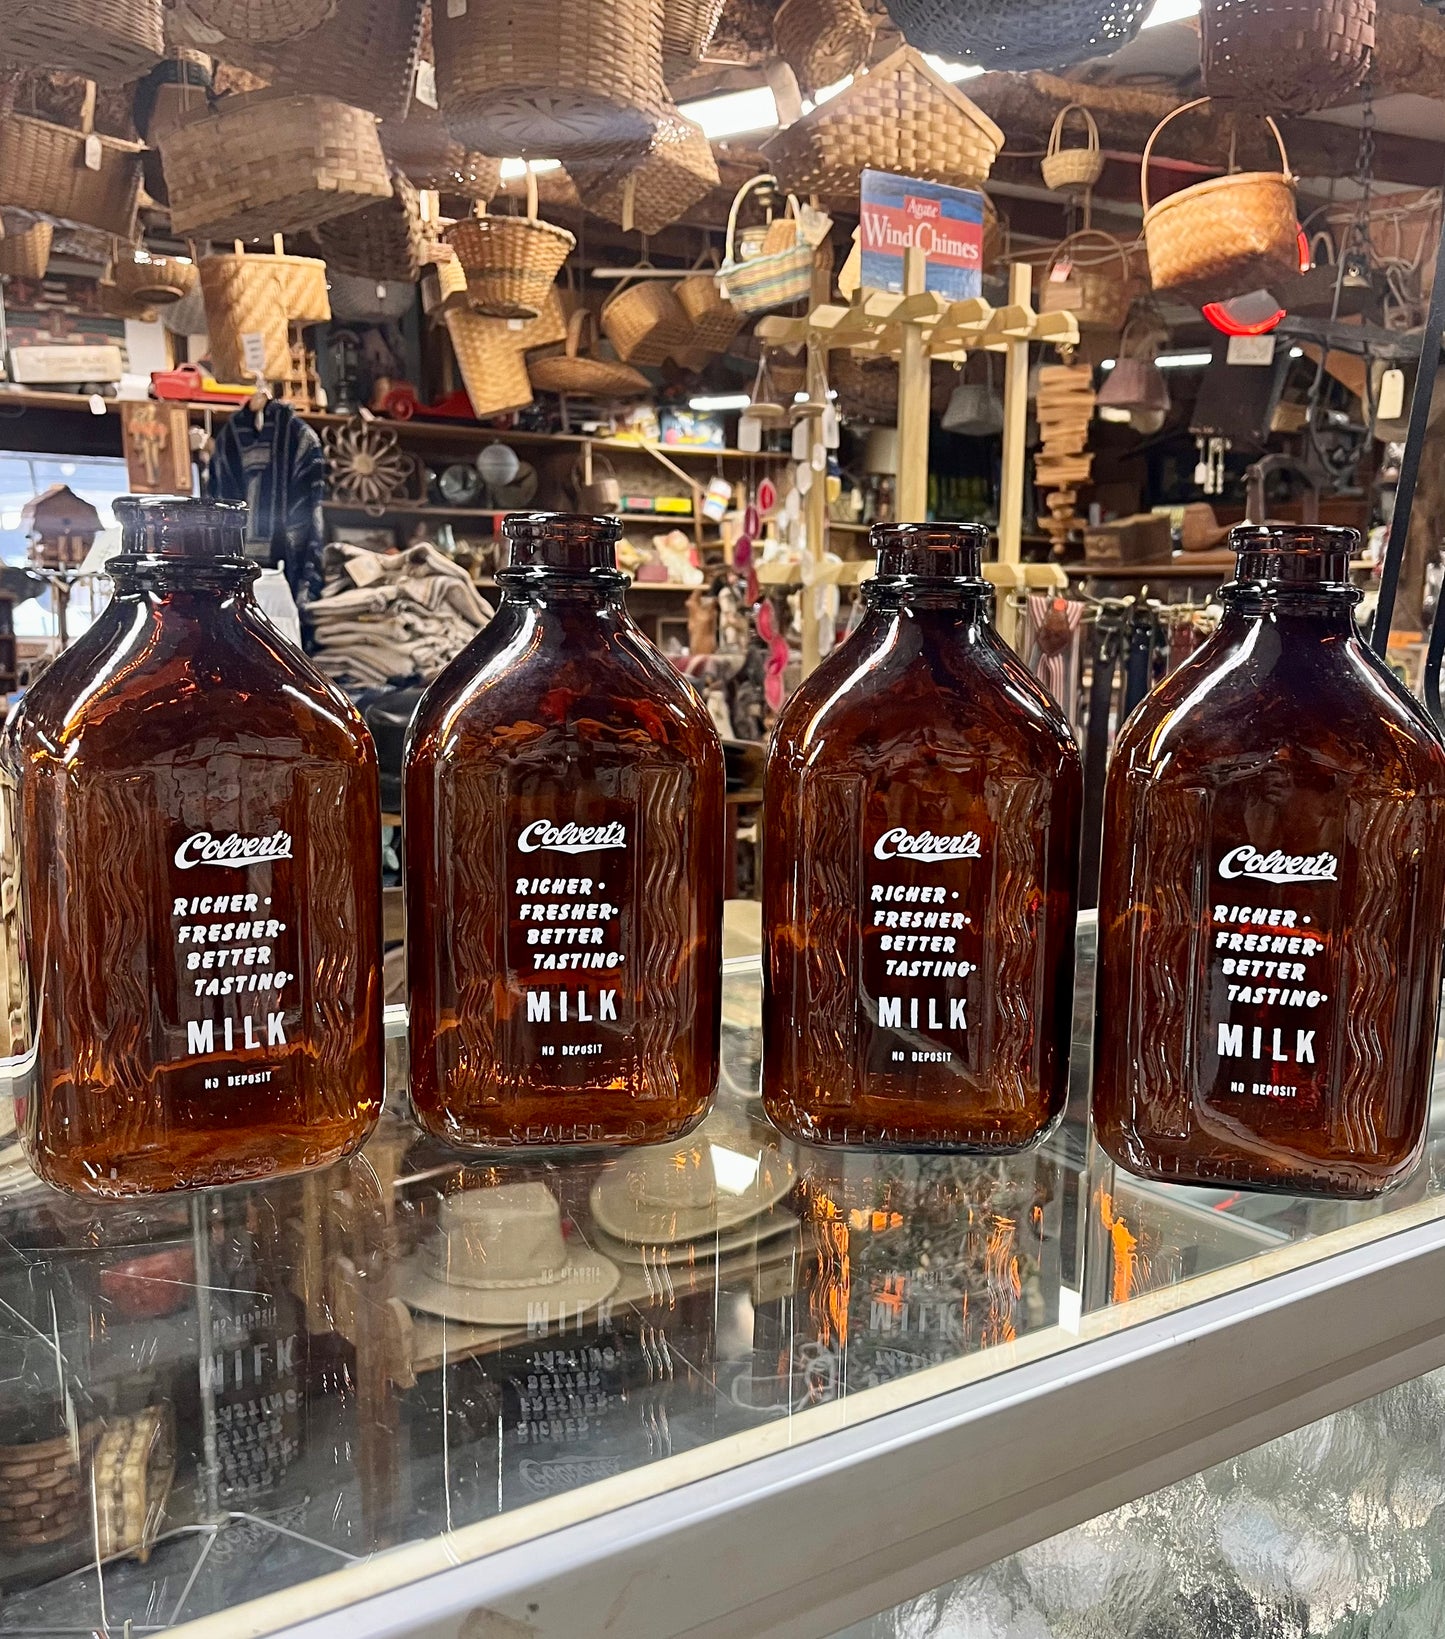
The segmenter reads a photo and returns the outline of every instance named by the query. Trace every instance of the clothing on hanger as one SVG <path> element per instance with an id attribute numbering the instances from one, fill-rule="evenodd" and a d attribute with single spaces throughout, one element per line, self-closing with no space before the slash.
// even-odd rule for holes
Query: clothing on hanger
<path id="1" fill-rule="evenodd" d="M 266 567 L 283 567 L 298 604 L 305 605 L 320 595 L 323 582 L 322 555 L 324 528 L 322 505 L 325 489 L 325 461 L 320 438 L 289 404 L 269 400 L 253 413 L 235 412 L 218 433 L 207 476 L 207 494 L 216 499 L 245 501 L 249 509 L 247 550 Z"/>
<path id="2" fill-rule="evenodd" d="M 1082 663 L 1081 634 L 1085 605 L 1082 600 L 1049 593 L 1028 593 L 1023 605 L 1030 627 L 1028 663 L 1041 683 L 1062 707 L 1071 723 L 1076 723 Z"/>

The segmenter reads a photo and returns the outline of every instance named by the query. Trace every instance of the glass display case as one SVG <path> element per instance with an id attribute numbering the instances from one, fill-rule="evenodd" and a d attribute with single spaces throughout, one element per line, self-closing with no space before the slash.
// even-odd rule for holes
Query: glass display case
<path id="1" fill-rule="evenodd" d="M 722 1082 L 714 1114 L 682 1144 L 628 1153 L 465 1161 L 408 1119 L 405 1017 L 388 1019 L 388 1112 L 363 1152 L 329 1170 L 282 1183 L 119 1203 L 82 1202 L 39 1184 L 14 1146 L 11 1094 L 24 1091 L 24 1065 L 0 1097 L 0 1631 L 31 1635 L 470 1635 L 666 1634 L 832 1634 L 1009 1561 L 1083 1579 L 1092 1562 L 1063 1535 L 1128 1505 L 1128 1540 L 1173 1557 L 1180 1481 L 1217 1527 L 1226 1507 L 1263 1509 L 1243 1535 L 1287 1528 L 1294 1469 L 1314 1449 L 1306 1427 L 1445 1365 L 1445 1071 L 1426 1161 L 1401 1191 L 1367 1205 L 1150 1185 L 1116 1172 L 1089 1139 L 1086 1114 L 1094 929 L 1082 926 L 1069 1112 L 1043 1147 L 1022 1157 L 979 1159 L 812 1150 L 777 1137 L 758 1108 L 760 979 L 752 959 L 726 967 Z M 1416 1429 L 1445 1430 L 1438 1380 L 1424 1379 L 1410 1424 L 1364 1409 L 1343 1426 L 1389 1468 L 1389 1508 L 1426 1508 Z M 1277 1460 L 1262 1491 L 1244 1454 L 1288 1434 L 1304 1457 Z M 1203 1634 L 1162 1610 L 1149 1635 Z"/>

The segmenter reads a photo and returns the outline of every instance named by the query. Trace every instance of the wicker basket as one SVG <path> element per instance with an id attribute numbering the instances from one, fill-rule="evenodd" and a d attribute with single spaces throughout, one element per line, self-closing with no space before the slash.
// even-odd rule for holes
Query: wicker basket
<path id="1" fill-rule="evenodd" d="M 432 9 L 440 105 L 449 124 L 462 139 L 490 153 L 525 157 L 611 157 L 645 147 L 669 101 L 662 76 L 662 0 L 450 0 Z"/>
<path id="2" fill-rule="evenodd" d="M 151 309 L 180 301 L 196 287 L 198 276 L 194 264 L 170 257 L 127 252 L 113 259 L 106 283 L 112 289 L 116 302 L 144 309 Z"/>
<path id="3" fill-rule="evenodd" d="M 662 46 L 664 53 L 694 61 L 702 58 L 711 42 L 727 0 L 663 0 L 663 23 Z"/>
<path id="4" fill-rule="evenodd" d="M 910 47 L 903 47 L 854 80 L 850 86 L 765 142 L 763 149 L 783 185 L 800 195 L 816 194 L 828 201 L 856 201 L 864 168 L 872 168 L 952 185 L 984 182 L 1004 141 L 1003 131 Z"/>
<path id="5" fill-rule="evenodd" d="M 532 359 L 528 366 L 533 388 L 542 391 L 606 400 L 633 398 L 645 395 L 651 390 L 649 381 L 640 371 L 628 365 L 595 357 L 596 340 L 595 321 L 588 309 L 578 308 L 569 321 L 564 354 Z"/>
<path id="6" fill-rule="evenodd" d="M 416 283 L 426 246 L 419 193 L 398 169 L 392 175 L 393 198 L 334 219 L 316 229 L 319 252 L 332 272 L 368 280 Z"/>
<path id="7" fill-rule="evenodd" d="M 1055 249 L 1042 272 L 1038 298 L 1038 311 L 1074 313 L 1081 330 L 1119 331 L 1125 323 L 1136 292 L 1129 249 L 1115 237 L 1100 230 L 1086 229 L 1066 237 Z"/>
<path id="8" fill-rule="evenodd" d="M 389 119 L 401 120 L 409 111 L 419 54 L 426 0 L 337 0 L 333 15 L 298 40 L 281 44 L 227 38 L 222 47 L 213 46 L 228 62 L 253 71 L 278 90 L 331 96 Z"/>
<path id="9" fill-rule="evenodd" d="M 1091 112 L 1080 104 L 1069 104 L 1061 109 L 1054 122 L 1041 168 L 1045 186 L 1056 191 L 1081 191 L 1090 189 L 1098 182 L 1103 170 L 1103 156 L 1100 146 L 1098 127 Z M 1063 141 L 1065 124 L 1070 113 L 1078 113 L 1085 128 L 1086 140 L 1083 148 L 1064 148 Z"/>
<path id="10" fill-rule="evenodd" d="M 44 278 L 48 267 L 54 230 L 49 222 L 36 222 L 27 227 L 7 226 L 3 237 L 0 237 L 0 276 L 37 280 Z"/>
<path id="11" fill-rule="evenodd" d="M 1235 99 L 1275 113 L 1302 114 L 1337 103 L 1362 82 L 1370 68 L 1376 29 L 1376 0 L 1203 0 L 1201 17 L 1203 88 L 1210 96 Z"/>
<path id="12" fill-rule="evenodd" d="M 0 112 L 0 209 L 22 212 L 54 222 L 79 223 L 128 242 L 134 240 L 142 175 L 141 145 L 92 134 L 93 88 L 85 103 L 81 131 L 13 112 Z M 99 167 L 91 169 L 86 162 L 88 148 Z"/>
<path id="13" fill-rule="evenodd" d="M 1136 36 L 1153 0 L 885 0 L 886 8 L 905 39 L 917 49 L 951 58 L 962 58 L 987 68 L 1016 70 L 1056 68 L 1117 51 Z"/>
<path id="14" fill-rule="evenodd" d="M 250 255 L 237 251 L 202 258 L 198 265 L 215 375 L 225 381 L 248 381 L 257 373 L 248 363 L 247 337 L 259 337 L 250 346 L 262 355 L 261 373 L 269 380 L 282 379 L 291 373 L 290 326 L 325 322 L 331 315 L 324 263 L 312 258 L 279 254 Z"/>
<path id="15" fill-rule="evenodd" d="M 328 268 L 329 297 L 333 320 L 342 323 L 379 324 L 399 322 L 415 303 L 417 294 L 415 283 L 383 281 L 339 273 Z"/>
<path id="16" fill-rule="evenodd" d="M 439 113 L 421 104 L 414 104 L 404 120 L 384 119 L 380 132 L 383 149 L 390 161 L 404 172 L 415 187 L 463 197 L 476 203 L 487 204 L 496 196 L 501 183 L 500 162 L 469 148 L 455 138 Z"/>
<path id="17" fill-rule="evenodd" d="M 842 349 L 831 356 L 829 364 L 830 383 L 837 392 L 837 412 L 847 420 L 887 426 L 896 424 L 898 415 L 899 367 L 893 359 L 860 356 Z"/>
<path id="18" fill-rule="evenodd" d="M 778 54 L 793 68 L 802 89 L 807 95 L 841 80 L 863 68 L 871 55 L 876 25 L 859 0 L 785 0 L 773 18 L 773 35 Z"/>
<path id="19" fill-rule="evenodd" d="M 1280 172 L 1241 172 L 1216 177 L 1180 190 L 1151 205 L 1148 193 L 1148 167 L 1155 143 L 1169 121 L 1209 99 L 1197 99 L 1171 112 L 1155 129 L 1146 144 L 1141 165 L 1141 191 L 1144 210 L 1143 228 L 1153 289 L 1202 302 L 1221 301 L 1268 285 L 1272 279 L 1299 272 L 1298 233 L 1294 183 L 1282 137 L 1273 120 L 1265 117 L 1281 153 Z"/>
<path id="20" fill-rule="evenodd" d="M 726 240 L 726 258 L 716 277 L 721 295 L 743 313 L 764 312 L 809 298 L 812 285 L 814 250 L 797 235 L 799 208 L 795 196 L 788 196 L 788 214 L 781 223 L 770 221 L 759 254 L 742 259 L 738 225 L 741 207 L 753 191 L 777 188 L 777 177 L 765 174 L 747 180 L 734 197 L 729 215 Z M 791 225 L 791 232 L 776 232 L 784 223 Z"/>
<path id="21" fill-rule="evenodd" d="M 217 36 L 233 40 L 269 43 L 292 41 L 317 29 L 333 15 L 336 9 L 336 0 L 185 0 L 186 9 L 202 27 Z"/>
<path id="22" fill-rule="evenodd" d="M 275 264 L 280 281 L 282 299 L 289 324 L 303 326 L 328 322 L 332 316 L 329 296 L 327 267 L 324 261 L 315 258 L 283 254 L 278 239 L 276 254 L 269 259 Z"/>
<path id="23" fill-rule="evenodd" d="M 120 85 L 145 75 L 165 54 L 162 0 L 21 0 L 6 7 L 2 51 L 7 65 L 63 68 L 105 85 Z"/>
<path id="24" fill-rule="evenodd" d="M 727 352 L 745 318 L 744 313 L 722 294 L 714 271 L 698 270 L 688 275 L 672 288 L 690 326 L 688 350 L 710 354 Z"/>
<path id="25" fill-rule="evenodd" d="M 77 1442 L 68 1435 L 31 1443 L 0 1446 L 0 1544 L 8 1548 L 30 1548 L 63 1541 L 80 1533 L 91 1520 L 85 1475 L 95 1432 L 93 1424 L 82 1428 Z"/>
<path id="26" fill-rule="evenodd" d="M 221 239 L 253 238 L 277 232 L 296 232 L 391 196 L 392 186 L 373 115 L 330 98 L 265 91 L 225 99 L 212 110 L 166 133 L 159 142 L 170 196 L 173 231 L 184 236 Z"/>
<path id="27" fill-rule="evenodd" d="M 524 408 L 532 404 L 534 395 L 524 355 L 508 322 L 453 308 L 445 313 L 444 319 L 473 410 L 479 420 Z"/>
<path id="28" fill-rule="evenodd" d="M 526 217 L 482 215 L 453 224 L 443 235 L 466 273 L 472 309 L 481 316 L 503 319 L 535 319 L 541 312 L 560 269 L 577 242 L 571 232 L 538 219 L 535 179 L 529 170 L 528 211 Z"/>
<path id="29" fill-rule="evenodd" d="M 602 328 L 620 358 L 631 365 L 656 366 L 680 350 L 686 351 L 691 344 L 691 325 L 671 285 L 661 279 L 645 278 L 632 283 L 622 281 L 604 304 L 601 316 Z"/>
<path id="30" fill-rule="evenodd" d="M 661 119 L 644 158 L 634 166 L 587 190 L 587 208 L 595 214 L 619 224 L 625 231 L 653 235 L 679 220 L 692 206 L 720 184 L 719 172 L 710 142 L 701 127 L 672 109 Z"/>

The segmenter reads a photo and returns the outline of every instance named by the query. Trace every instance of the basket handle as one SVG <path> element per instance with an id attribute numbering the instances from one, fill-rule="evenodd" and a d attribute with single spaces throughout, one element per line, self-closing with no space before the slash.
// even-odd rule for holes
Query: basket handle
<path id="1" fill-rule="evenodd" d="M 1085 152 L 1097 152 L 1100 147 L 1099 131 L 1095 120 L 1089 109 L 1078 103 L 1071 103 L 1064 106 L 1055 118 L 1051 131 L 1045 157 L 1053 157 L 1061 151 L 1063 131 L 1068 115 L 1074 111 L 1082 116 L 1086 132 Z"/>
<path id="2" fill-rule="evenodd" d="M 1056 266 L 1069 246 L 1086 239 L 1102 241 L 1109 246 L 1110 258 L 1117 254 L 1127 275 L 1129 268 L 1129 253 L 1127 247 L 1116 237 L 1101 229 L 1085 228 L 1067 236 L 1055 247 L 1046 266 L 1046 279 L 1049 270 Z"/>
<path id="3" fill-rule="evenodd" d="M 565 357 L 574 360 L 582 353 L 583 339 L 592 320 L 592 313 L 585 307 L 578 307 L 569 318 L 566 340 Z"/>
<path id="4" fill-rule="evenodd" d="M 769 173 L 763 173 L 746 181 L 736 194 L 729 212 L 725 245 L 725 256 L 729 262 L 735 261 L 736 237 L 740 209 L 746 198 L 754 191 L 764 185 L 777 186 L 777 178 Z M 790 208 L 796 209 L 796 202 L 789 196 Z"/>
<path id="5" fill-rule="evenodd" d="M 1152 208 L 1148 188 L 1148 173 L 1154 145 L 1166 126 L 1179 115 L 1208 103 L 1211 99 L 1207 97 L 1194 99 L 1179 106 L 1164 117 L 1155 128 L 1146 143 L 1141 160 L 1140 175 L 1142 204 L 1146 213 Z M 1264 115 L 1265 120 L 1274 137 L 1280 153 L 1282 173 L 1287 180 L 1291 178 L 1288 156 L 1280 129 L 1272 117 Z"/>

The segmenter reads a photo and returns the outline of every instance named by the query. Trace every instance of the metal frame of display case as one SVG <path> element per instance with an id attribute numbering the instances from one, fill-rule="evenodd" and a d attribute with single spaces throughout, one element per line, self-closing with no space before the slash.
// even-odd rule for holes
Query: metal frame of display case
<path id="1" fill-rule="evenodd" d="M 1266 1441 L 1445 1364 L 1445 1202 L 1437 1196 L 1329 1234 L 1261 1254 L 1253 1283 L 1240 1287 L 1237 1266 L 1133 1301 L 1129 1325 L 1115 1308 L 1082 1317 L 1073 1346 L 1058 1350 L 1056 1332 L 1033 1334 L 1015 1344 L 1010 1368 L 991 1371 L 989 1358 L 971 1357 L 804 1412 L 787 1424 L 786 1444 L 761 1429 L 374 1559 L 185 1629 L 195 1639 L 286 1633 L 297 1639 L 547 1639 L 616 1632 L 632 1639 L 822 1636 Z"/>

